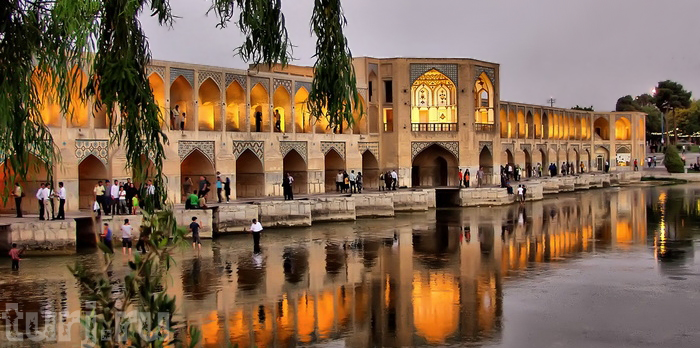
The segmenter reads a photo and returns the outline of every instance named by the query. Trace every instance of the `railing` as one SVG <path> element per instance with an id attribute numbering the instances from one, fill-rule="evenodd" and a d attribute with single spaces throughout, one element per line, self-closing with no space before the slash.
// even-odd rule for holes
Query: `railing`
<path id="1" fill-rule="evenodd" d="M 478 132 L 486 132 L 490 133 L 495 131 L 495 124 L 491 123 L 475 123 L 475 131 Z"/>
<path id="2" fill-rule="evenodd" d="M 411 123 L 411 130 L 415 132 L 452 132 L 457 131 L 457 123 Z"/>

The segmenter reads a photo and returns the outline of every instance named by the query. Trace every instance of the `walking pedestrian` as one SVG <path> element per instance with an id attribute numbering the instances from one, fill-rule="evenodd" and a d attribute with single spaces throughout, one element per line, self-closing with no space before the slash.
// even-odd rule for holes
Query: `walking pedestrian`
<path id="1" fill-rule="evenodd" d="M 59 185 L 59 189 L 57 195 L 56 193 L 56 197 L 59 201 L 59 205 L 58 212 L 56 219 L 65 220 L 65 211 L 66 193 L 66 189 L 63 182 L 59 182 L 58 185 Z"/>
<path id="2" fill-rule="evenodd" d="M 211 186 L 210 182 L 203 176 L 200 176 L 199 187 L 199 196 L 202 197 L 206 197 L 210 190 L 210 186 Z"/>
<path id="3" fill-rule="evenodd" d="M 16 181 L 14 189 L 11 194 L 14 198 L 16 209 L 16 216 L 17 218 L 21 218 L 23 217 L 21 205 L 22 203 L 22 199 L 25 195 L 23 189 L 20 184 Z"/>
<path id="4" fill-rule="evenodd" d="M 109 227 L 109 223 L 104 223 L 103 227 L 103 231 L 101 235 L 103 244 L 109 249 L 110 253 L 113 253 L 112 238 L 112 231 Z"/>
<path id="5" fill-rule="evenodd" d="M 391 173 L 392 179 L 392 188 L 393 190 L 397 190 L 398 184 L 398 175 L 396 171 L 394 170 L 393 169 Z"/>
<path id="6" fill-rule="evenodd" d="M 249 230 L 251 232 L 253 236 L 254 248 L 254 253 L 260 253 L 260 239 L 263 228 L 260 222 L 256 219 L 252 219 L 252 223 Z"/>
<path id="7" fill-rule="evenodd" d="M 226 201 L 226 203 L 229 203 L 230 201 L 231 187 L 231 182 L 229 177 L 226 177 L 225 180 L 224 185 L 224 189 Z"/>
<path id="8" fill-rule="evenodd" d="M 11 258 L 11 260 L 12 266 L 11 264 L 12 271 L 19 271 L 19 261 L 21 261 L 21 255 L 22 251 L 18 249 L 17 245 L 16 243 L 12 243 L 12 247 L 8 254 Z"/>
<path id="9" fill-rule="evenodd" d="M 197 217 L 192 217 L 192 221 L 189 227 L 190 232 L 192 232 L 193 241 L 192 245 L 193 249 L 197 249 L 201 251 L 201 242 L 200 238 L 199 231 L 202 226 L 201 225 L 197 220 Z"/>
<path id="10" fill-rule="evenodd" d="M 127 249 L 130 256 L 132 255 L 132 237 L 133 231 L 129 219 L 124 219 L 124 223 L 121 227 L 122 237 L 122 249 L 123 255 L 126 255 Z"/>
<path id="11" fill-rule="evenodd" d="M 638 165 L 638 161 L 636 158 L 634 161 L 634 171 L 638 171 L 639 170 Z"/>
<path id="12" fill-rule="evenodd" d="M 217 175 L 216 182 L 216 186 L 218 203 L 222 203 L 222 199 L 223 183 L 220 176 Z"/>

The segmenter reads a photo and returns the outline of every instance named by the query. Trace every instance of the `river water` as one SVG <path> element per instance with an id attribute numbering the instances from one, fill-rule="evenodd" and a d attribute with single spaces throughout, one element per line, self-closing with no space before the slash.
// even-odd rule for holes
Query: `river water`
<path id="1" fill-rule="evenodd" d="M 700 184 L 673 186 L 641 186 L 563 194 L 521 206 L 451 209 L 401 215 L 394 218 L 323 224 L 297 229 L 265 229 L 261 254 L 253 254 L 250 236 L 232 236 L 205 242 L 200 256 L 188 248 L 178 251 L 168 290 L 177 296 L 180 322 L 201 327 L 206 346 L 221 346 L 231 342 L 241 347 L 310 345 L 336 347 L 407 346 L 596 347 L 700 347 L 700 283 L 698 262 L 694 257 L 700 230 Z M 0 263 L 0 310 L 16 304 L 26 318 L 16 320 L 20 327 L 15 331 L 4 319 L 0 324 L 0 345 L 32 345 L 29 338 L 10 344 L 9 337 L 20 337 L 32 313 L 37 313 L 35 329 L 41 331 L 69 321 L 72 313 L 82 309 L 79 290 L 67 267 L 77 262 L 96 270 L 103 266 L 103 259 L 95 250 L 74 256 L 34 257 L 22 262 L 20 273 L 11 273 L 9 259 Z M 126 258 L 118 254 L 110 273 L 117 290 L 120 280 L 127 273 Z M 68 341 L 52 343 L 57 346 L 75 346 L 80 340 L 78 323 L 66 330 Z"/>

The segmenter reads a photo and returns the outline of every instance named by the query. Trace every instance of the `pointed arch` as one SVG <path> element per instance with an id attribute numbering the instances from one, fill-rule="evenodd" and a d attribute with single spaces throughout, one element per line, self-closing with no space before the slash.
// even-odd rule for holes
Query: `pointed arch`
<path id="1" fill-rule="evenodd" d="M 625 117 L 619 117 L 615 122 L 615 140 L 631 140 L 631 123 L 629 119 Z"/>
<path id="2" fill-rule="evenodd" d="M 260 197 L 264 196 L 265 177 L 263 164 L 259 158 L 249 149 L 245 149 L 239 156 L 236 161 L 236 197 L 239 198 Z"/>
<path id="3" fill-rule="evenodd" d="M 527 129 L 526 131 L 527 127 L 525 116 L 523 110 L 518 110 L 517 113 L 517 129 L 518 129 L 517 133 L 519 138 L 524 138 L 526 137 Z"/>
<path id="4" fill-rule="evenodd" d="M 221 93 L 218 84 L 211 78 L 206 78 L 200 85 L 198 94 L 199 98 L 198 115 L 198 129 L 201 131 L 218 131 L 222 129 L 221 108 Z"/>
<path id="5" fill-rule="evenodd" d="M 541 125 L 542 129 L 542 134 L 544 139 L 549 139 L 551 135 L 551 121 L 548 116 L 547 112 L 543 112 L 542 115 Z"/>
<path id="6" fill-rule="evenodd" d="M 294 123 L 296 133 L 311 133 L 311 128 L 310 115 L 307 104 L 308 96 L 309 93 L 305 87 L 300 87 L 297 91 L 295 95 L 294 101 L 295 105 L 295 117 Z"/>
<path id="7" fill-rule="evenodd" d="M 292 187 L 294 194 L 304 194 L 308 193 L 308 179 L 307 164 L 303 157 L 298 153 L 296 149 L 292 149 L 283 157 L 283 175 L 291 174 L 294 180 Z"/>
<path id="8" fill-rule="evenodd" d="M 542 130 L 543 132 L 542 125 L 542 117 L 540 113 L 536 111 L 534 115 L 533 125 L 533 129 L 534 137 L 538 139 L 542 139 Z"/>
<path id="9" fill-rule="evenodd" d="M 487 146 L 483 146 L 480 152 L 479 157 L 479 164 L 480 168 L 484 171 L 484 179 L 487 184 L 491 182 L 491 178 L 493 174 L 493 157 L 491 152 Z"/>
<path id="10" fill-rule="evenodd" d="M 203 177 L 213 185 L 216 183 L 216 175 L 215 164 L 203 153 L 199 149 L 195 149 L 180 162 L 180 187 L 182 187 L 183 198 L 186 198 L 183 185 L 187 178 L 189 177 L 195 185 L 200 182 L 201 178 L 199 177 Z M 212 190 L 206 198 L 209 203 L 216 199 L 216 190 Z M 193 190 L 198 188 L 194 187 Z"/>
<path id="11" fill-rule="evenodd" d="M 523 176 L 529 177 L 527 178 L 532 177 L 532 168 L 533 170 L 532 156 L 529 150 L 527 149 L 523 149 L 524 159 L 524 165 L 525 175 Z"/>
<path id="12" fill-rule="evenodd" d="M 261 83 L 256 83 L 250 91 L 250 102 L 251 106 L 250 125 L 250 132 L 270 132 L 269 96 L 267 90 Z"/>
<path id="13" fill-rule="evenodd" d="M 325 192 L 333 192 L 336 188 L 336 177 L 339 171 L 344 171 L 346 167 L 345 161 L 341 155 L 337 152 L 335 148 L 330 148 L 324 157 L 325 186 Z"/>
<path id="14" fill-rule="evenodd" d="M 602 116 L 600 116 L 594 121 L 594 125 L 595 135 L 597 139 L 602 140 L 610 140 L 610 137 L 609 122 L 606 117 Z"/>
<path id="15" fill-rule="evenodd" d="M 94 189 L 98 182 L 108 179 L 108 170 L 102 161 L 92 154 L 82 160 L 78 166 L 78 176 L 79 208 L 90 211 L 95 200 Z"/>
<path id="16" fill-rule="evenodd" d="M 275 132 L 292 132 L 292 124 L 291 97 L 288 91 L 284 86 L 279 85 L 273 94 L 273 128 Z M 279 121 L 279 127 L 277 125 Z"/>
<path id="17" fill-rule="evenodd" d="M 245 126 L 246 111 L 245 90 L 235 79 L 226 89 L 226 131 L 243 131 Z"/>
<path id="18" fill-rule="evenodd" d="M 367 134 L 367 123 L 366 104 L 364 98 L 361 96 L 359 96 L 360 101 L 360 105 L 356 105 L 353 111 L 354 124 L 352 128 L 353 134 Z"/>
<path id="19" fill-rule="evenodd" d="M 162 127 L 165 122 L 173 130 L 173 124 L 172 124 L 169 116 L 169 112 L 166 112 L 165 107 L 165 85 L 163 77 L 157 72 L 152 72 L 148 77 L 149 83 L 154 99 L 160 110 L 162 116 L 161 125 Z"/>
<path id="20" fill-rule="evenodd" d="M 509 131 L 508 133 L 509 127 L 507 113 L 505 109 L 501 109 L 499 113 L 499 117 L 500 129 L 501 138 L 507 138 L 509 135 Z"/>
<path id="21" fill-rule="evenodd" d="M 510 109 L 508 115 L 508 137 L 511 138 L 515 138 L 517 133 L 517 122 L 515 110 Z"/>
<path id="22" fill-rule="evenodd" d="M 184 77 L 180 75 L 172 82 L 170 89 L 170 107 L 174 109 L 177 105 L 179 110 L 180 116 L 185 115 L 185 130 L 195 130 L 194 117 L 194 108 L 193 89 L 188 80 Z"/>
<path id="23" fill-rule="evenodd" d="M 493 83 L 485 72 L 482 72 L 477 78 L 474 86 L 475 114 L 475 123 L 481 123 L 492 124 L 494 121 L 494 110 L 495 100 L 494 102 L 495 91 Z"/>
<path id="24" fill-rule="evenodd" d="M 444 147 L 438 144 L 433 144 L 420 151 L 414 158 L 412 164 L 412 187 L 418 187 L 457 186 L 458 162 L 458 158 Z"/>
<path id="25" fill-rule="evenodd" d="M 525 137 L 528 138 L 534 138 L 536 131 L 535 123 L 533 115 L 531 111 L 527 111 L 525 122 L 526 124 L 525 133 Z"/>
<path id="26" fill-rule="evenodd" d="M 379 188 L 379 175 L 380 169 L 379 164 L 377 159 L 370 149 L 366 149 L 362 154 L 362 164 L 363 184 L 364 188 Z"/>
<path id="27" fill-rule="evenodd" d="M 449 77 L 438 70 L 433 68 L 425 72 L 412 83 L 411 92 L 411 124 L 424 124 L 457 123 L 456 84 Z M 422 128 L 419 126 L 411 128 L 420 129 Z M 430 129 L 429 126 L 423 129 Z"/>
<path id="28" fill-rule="evenodd" d="M 515 166 L 515 159 L 514 155 L 511 151 L 510 149 L 505 149 L 502 153 L 501 160 L 501 164 L 505 166 L 506 165 L 511 165 Z"/>

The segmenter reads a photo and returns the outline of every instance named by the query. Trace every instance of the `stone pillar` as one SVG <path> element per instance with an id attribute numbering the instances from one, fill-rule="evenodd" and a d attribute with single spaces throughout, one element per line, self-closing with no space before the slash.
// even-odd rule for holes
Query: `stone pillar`
<path id="1" fill-rule="evenodd" d="M 194 114 L 192 119 L 194 124 L 194 130 L 195 138 L 199 137 L 198 136 L 199 130 L 199 76 L 199 72 L 196 70 L 194 74 L 194 84 L 192 93 L 192 97 L 194 102 Z"/>
<path id="2" fill-rule="evenodd" d="M 245 112 L 246 116 L 245 121 L 246 132 L 250 134 L 251 124 L 250 120 L 251 112 L 251 100 L 250 95 L 251 91 L 250 84 L 250 76 L 246 76 L 246 86 L 244 87 L 245 91 L 245 99 L 246 107 Z"/>

